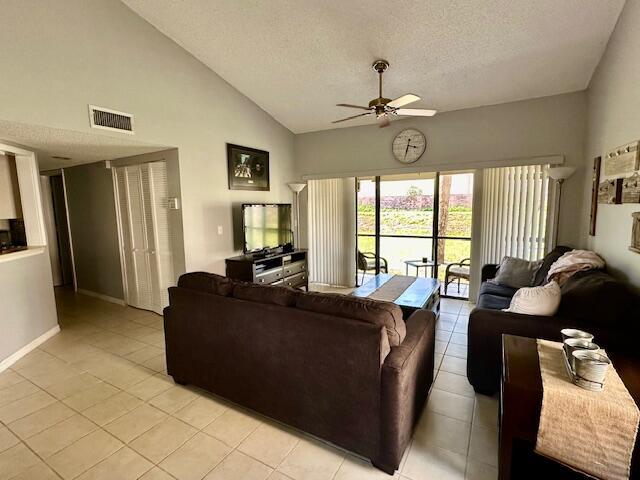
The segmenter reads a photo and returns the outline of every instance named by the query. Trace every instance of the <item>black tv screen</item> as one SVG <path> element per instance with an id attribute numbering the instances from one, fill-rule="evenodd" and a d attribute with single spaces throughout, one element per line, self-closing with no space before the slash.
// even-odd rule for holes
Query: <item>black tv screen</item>
<path id="1" fill-rule="evenodd" d="M 255 252 L 259 251 L 272 249 L 292 243 L 291 212 L 291 204 L 244 204 L 243 211 L 244 249 L 245 253 Z"/>

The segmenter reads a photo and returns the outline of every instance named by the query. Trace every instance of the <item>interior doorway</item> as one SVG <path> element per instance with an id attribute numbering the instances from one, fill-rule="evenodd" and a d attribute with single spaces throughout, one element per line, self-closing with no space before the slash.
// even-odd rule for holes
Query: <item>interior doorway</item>
<path id="1" fill-rule="evenodd" d="M 49 243 L 49 252 L 54 286 L 60 286 L 75 285 L 75 277 L 71 244 L 69 232 L 68 215 L 63 174 L 59 173 L 51 175 L 41 175 L 42 198 L 45 221 Z"/>
<path id="2" fill-rule="evenodd" d="M 429 172 L 421 173 L 359 178 L 357 184 L 356 207 L 357 213 L 358 285 L 379 272 L 402 275 L 431 277 L 440 279 L 442 286 L 441 295 L 458 298 L 468 298 L 470 273 L 473 190 L 473 172 Z"/>

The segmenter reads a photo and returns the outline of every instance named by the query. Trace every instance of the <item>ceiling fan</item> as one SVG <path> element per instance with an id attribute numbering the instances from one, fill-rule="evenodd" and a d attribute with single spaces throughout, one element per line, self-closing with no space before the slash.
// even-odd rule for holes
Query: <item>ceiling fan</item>
<path id="1" fill-rule="evenodd" d="M 393 100 L 382 97 L 382 74 L 389 68 L 389 63 L 385 60 L 380 59 L 375 61 L 372 66 L 379 76 L 379 97 L 370 101 L 368 107 L 349 104 L 337 104 L 337 106 L 366 110 L 367 112 L 334 121 L 331 123 L 338 123 L 365 116 L 375 114 L 380 128 L 385 127 L 390 123 L 389 118 L 391 115 L 412 116 L 432 116 L 436 114 L 437 110 L 423 109 L 401 108 L 406 105 L 420 100 L 421 98 L 414 94 L 406 94 Z"/>

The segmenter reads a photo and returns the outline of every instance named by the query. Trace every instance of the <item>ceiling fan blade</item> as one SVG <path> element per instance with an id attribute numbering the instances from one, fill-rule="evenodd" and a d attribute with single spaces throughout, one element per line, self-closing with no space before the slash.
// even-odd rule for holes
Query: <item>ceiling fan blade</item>
<path id="1" fill-rule="evenodd" d="M 399 108 L 409 104 L 420 100 L 421 98 L 414 94 L 407 94 L 393 100 L 387 104 L 388 107 Z"/>
<path id="2" fill-rule="evenodd" d="M 381 128 L 383 128 L 389 125 L 391 123 L 387 114 L 382 114 L 377 117 L 378 122 L 378 126 Z"/>
<path id="3" fill-rule="evenodd" d="M 342 103 L 343 104 L 337 104 L 336 106 L 352 108 L 355 108 L 365 110 L 370 110 L 370 108 L 368 107 L 350 104 L 346 104 Z"/>
<path id="4" fill-rule="evenodd" d="M 330 122 L 332 123 L 338 123 L 353 119 L 360 117 L 365 116 L 372 114 L 372 112 L 366 112 L 368 113 L 364 113 L 348 117 L 338 120 Z"/>
<path id="5" fill-rule="evenodd" d="M 411 116 L 434 116 L 437 112 L 436 110 L 424 109 L 405 109 L 401 108 L 394 111 L 394 113 L 398 115 Z"/>

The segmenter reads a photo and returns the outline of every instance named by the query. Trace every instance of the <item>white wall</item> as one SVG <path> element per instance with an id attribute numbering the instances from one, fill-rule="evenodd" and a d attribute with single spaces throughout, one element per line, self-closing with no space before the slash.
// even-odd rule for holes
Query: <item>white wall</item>
<path id="1" fill-rule="evenodd" d="M 89 131 L 87 104 L 94 104 L 135 114 L 136 139 L 147 143 L 177 147 L 179 151 L 186 261 L 186 269 L 224 272 L 224 258 L 234 254 L 232 231 L 232 205 L 247 202 L 292 202 L 292 195 L 285 183 L 293 179 L 293 134 L 210 70 L 118 1 L 109 0 L 0 0 L 3 22 L 0 32 L 0 66 L 12 75 L 4 75 L 0 84 L 0 115 L 6 120 L 85 132 Z M 270 152 L 271 192 L 228 191 L 225 142 L 263 149 Z M 217 235 L 218 224 L 223 227 L 223 235 Z"/>
<path id="2" fill-rule="evenodd" d="M 581 247 L 584 242 L 575 212 L 583 198 L 583 178 L 585 174 L 583 155 L 586 109 L 586 96 L 584 91 L 568 94 L 478 108 L 442 113 L 430 118 L 418 118 L 394 121 L 389 127 L 381 129 L 374 125 L 339 129 L 295 135 L 296 174 L 301 177 L 321 178 L 367 174 L 398 173 L 404 171 L 441 171 L 479 168 L 513 163 L 513 159 L 520 159 L 553 155 L 564 155 L 566 164 L 579 168 L 564 184 L 561 210 L 560 243 Z M 391 141 L 399 131 L 412 126 L 425 133 L 428 145 L 422 158 L 410 166 L 404 167 L 393 158 L 391 151 Z"/>
<path id="3" fill-rule="evenodd" d="M 637 54 L 640 50 L 640 0 L 628 0 L 622 12 L 604 55 L 592 79 L 588 92 L 588 121 L 584 169 L 591 171 L 593 159 L 620 145 L 640 139 L 640 58 Z M 631 212 L 640 211 L 640 204 L 608 205 L 598 204 L 598 211 L 595 237 L 588 237 L 588 212 L 591 194 L 591 180 L 590 175 L 584 178 L 583 204 L 586 208 L 582 215 L 586 220 L 582 225 L 582 234 L 589 239 L 589 246 L 604 257 L 610 270 L 640 288 L 640 255 L 628 250 L 631 237 Z"/>

